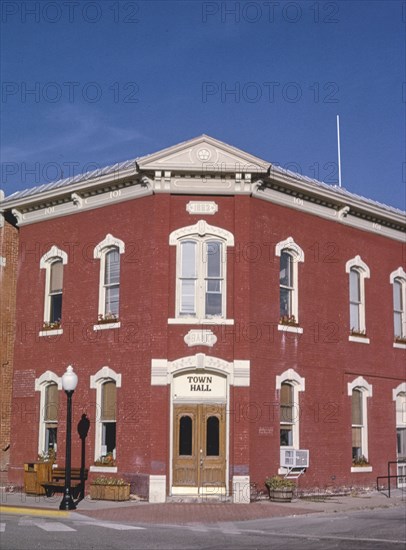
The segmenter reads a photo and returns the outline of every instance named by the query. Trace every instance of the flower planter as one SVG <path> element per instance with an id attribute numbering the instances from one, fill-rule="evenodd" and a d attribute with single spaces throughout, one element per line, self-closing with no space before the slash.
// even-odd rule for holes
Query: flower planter
<path id="1" fill-rule="evenodd" d="M 291 488 L 282 488 L 278 489 L 270 489 L 269 492 L 269 497 L 271 501 L 276 502 L 291 502 L 293 497 L 293 489 Z"/>
<path id="2" fill-rule="evenodd" d="M 99 500 L 122 501 L 129 500 L 130 496 L 130 484 L 120 485 L 108 485 L 90 484 L 90 497 L 94 500 Z"/>

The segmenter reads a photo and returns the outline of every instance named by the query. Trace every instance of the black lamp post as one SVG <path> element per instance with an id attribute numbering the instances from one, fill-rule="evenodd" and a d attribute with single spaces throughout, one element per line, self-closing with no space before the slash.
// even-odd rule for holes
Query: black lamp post
<path id="1" fill-rule="evenodd" d="M 72 498 L 71 491 L 71 426 L 72 404 L 72 396 L 77 385 L 78 381 L 78 377 L 73 371 L 72 366 L 68 366 L 66 371 L 62 377 L 62 386 L 67 396 L 67 412 L 66 435 L 65 483 L 64 491 L 64 495 L 59 507 L 62 510 L 72 510 L 77 508 Z"/>

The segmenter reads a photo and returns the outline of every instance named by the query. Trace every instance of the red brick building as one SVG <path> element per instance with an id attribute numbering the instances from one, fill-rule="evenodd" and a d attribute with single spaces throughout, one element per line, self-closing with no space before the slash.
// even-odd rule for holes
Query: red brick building
<path id="1" fill-rule="evenodd" d="M 406 455 L 406 393 L 405 370 L 406 328 L 405 213 L 282 169 L 205 135 L 157 153 L 88 174 L 11 195 L 1 204 L 6 217 L 19 228 L 19 244 L 14 367 L 10 481 L 21 482 L 24 463 L 54 448 L 59 465 L 64 462 L 66 400 L 60 378 L 70 363 L 80 379 L 73 397 L 75 426 L 84 412 L 91 422 L 86 444 L 86 463 L 94 474 L 107 471 L 132 480 L 136 491 L 154 501 L 164 501 L 167 495 L 223 492 L 238 501 L 249 499 L 249 482 L 262 486 L 266 475 L 299 472 L 298 485 L 302 489 L 350 486 L 373 486 L 378 475 L 385 475 L 388 461 Z M 73 435 L 73 463 L 80 464 L 80 439 Z"/>

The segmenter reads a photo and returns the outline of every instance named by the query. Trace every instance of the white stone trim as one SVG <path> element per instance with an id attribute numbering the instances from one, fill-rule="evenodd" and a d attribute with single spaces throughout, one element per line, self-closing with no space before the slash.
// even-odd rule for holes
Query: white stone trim
<path id="1" fill-rule="evenodd" d="M 218 210 L 218 206 L 216 202 L 212 201 L 189 201 L 186 206 L 186 210 L 189 214 L 194 215 L 214 215 Z"/>
<path id="2" fill-rule="evenodd" d="M 120 254 L 123 254 L 125 251 L 125 243 L 121 239 L 117 238 L 110 234 L 107 234 L 105 238 L 99 243 L 94 247 L 93 255 L 95 259 L 101 259 L 106 249 L 114 248 L 114 247 L 118 248 Z"/>
<path id="3" fill-rule="evenodd" d="M 110 466 L 108 467 L 104 466 L 100 466 L 90 465 L 89 470 L 90 472 L 101 473 L 116 473 L 118 472 L 118 468 L 115 466 Z"/>
<path id="4" fill-rule="evenodd" d="M 226 319 L 219 317 L 202 318 L 188 317 L 181 317 L 179 318 L 168 318 L 168 325 L 175 325 L 234 325 L 235 322 L 234 319 Z"/>
<path id="5" fill-rule="evenodd" d="M 393 342 L 393 348 L 404 349 L 406 349 L 406 344 L 400 343 L 395 342 L 394 344 Z"/>
<path id="6" fill-rule="evenodd" d="M 296 387 L 298 392 L 305 391 L 305 378 L 300 376 L 294 369 L 291 368 L 276 376 L 276 390 L 280 390 L 283 382 L 291 383 L 295 387 Z"/>
<path id="7" fill-rule="evenodd" d="M 55 374 L 54 372 L 47 370 L 41 375 L 37 378 L 35 380 L 35 391 L 42 391 L 44 387 L 48 384 L 52 382 L 57 384 L 58 388 L 58 390 L 62 390 L 62 378 Z"/>
<path id="8" fill-rule="evenodd" d="M 218 237 L 224 241 L 227 246 L 234 246 L 234 235 L 230 232 L 222 228 L 208 224 L 205 220 L 199 220 L 196 224 L 179 228 L 171 232 L 169 236 L 169 245 L 177 245 L 179 240 L 185 237 L 190 237 L 194 235 L 199 237 L 212 236 Z"/>
<path id="9" fill-rule="evenodd" d="M 166 475 L 149 475 L 149 503 L 162 503 L 166 502 Z"/>
<path id="10" fill-rule="evenodd" d="M 304 252 L 301 247 L 297 244 L 291 236 L 286 239 L 280 242 L 275 245 L 275 255 L 279 257 L 284 250 L 292 252 L 294 259 L 298 262 L 304 262 Z"/>
<path id="11" fill-rule="evenodd" d="M 358 376 L 357 378 L 347 384 L 347 390 L 348 396 L 352 397 L 352 391 L 357 388 L 362 390 L 366 392 L 367 397 L 372 397 L 373 393 L 373 389 L 372 385 L 367 382 L 362 376 Z"/>
<path id="12" fill-rule="evenodd" d="M 202 346 L 213 347 L 217 340 L 217 336 L 209 329 L 202 329 L 198 330 L 192 329 L 184 336 L 184 341 L 189 347 L 198 346 Z"/>
<path id="13" fill-rule="evenodd" d="M 107 323 L 97 324 L 93 326 L 93 330 L 96 331 L 111 329 L 119 329 L 121 326 L 121 322 L 114 322 L 110 323 Z"/>
<path id="14" fill-rule="evenodd" d="M 399 267 L 390 274 L 390 278 L 389 279 L 391 284 L 393 284 L 395 279 L 397 278 L 404 279 L 402 280 L 406 281 L 406 273 L 402 267 Z"/>
<path id="15" fill-rule="evenodd" d="M 112 369 L 107 366 L 103 366 L 95 375 L 90 376 L 90 389 L 96 389 L 99 384 L 104 382 L 110 379 L 115 381 L 117 389 L 121 387 L 122 375 L 119 373 L 117 373 Z"/>
<path id="16" fill-rule="evenodd" d="M 180 358 L 174 361 L 169 361 L 166 359 L 152 359 L 151 364 L 151 386 L 164 386 L 172 383 L 173 376 L 183 371 L 190 371 L 195 369 L 204 370 L 206 369 L 220 374 L 227 377 L 230 385 L 245 387 L 249 387 L 250 383 L 250 361 L 246 360 L 236 360 L 232 362 L 228 362 L 216 357 L 210 356 L 203 353 L 199 353 L 194 355 Z"/>
<path id="17" fill-rule="evenodd" d="M 233 503 L 250 504 L 250 475 L 242 476 L 234 475 L 232 479 L 232 499 Z"/>
<path id="18" fill-rule="evenodd" d="M 372 466 L 360 466 L 356 467 L 352 466 L 351 469 L 351 473 L 365 473 L 372 472 L 373 470 Z"/>
<path id="19" fill-rule="evenodd" d="M 44 330 L 39 332 L 39 337 L 44 337 L 57 336 L 63 334 L 63 329 L 53 329 L 49 330 Z"/>
<path id="20" fill-rule="evenodd" d="M 397 387 L 392 390 L 392 395 L 393 401 L 397 402 L 396 401 L 397 397 L 400 393 L 406 393 L 406 382 L 401 382 Z"/>
<path id="21" fill-rule="evenodd" d="M 5 267 L 6 265 L 6 257 L 0 256 L 0 267 Z"/>
<path id="22" fill-rule="evenodd" d="M 278 331 L 295 333 L 302 334 L 303 332 L 303 328 L 298 326 L 286 325 L 282 324 L 278 324 L 277 329 L 279 330 Z"/>
<path id="23" fill-rule="evenodd" d="M 53 260 L 58 258 L 62 260 L 62 264 L 65 265 L 68 263 L 68 258 L 67 253 L 60 249 L 55 245 L 53 245 L 50 250 L 43 255 L 40 260 L 40 269 L 46 269 Z"/>
<path id="24" fill-rule="evenodd" d="M 363 277 L 366 278 L 370 278 L 370 270 L 366 263 L 363 261 L 359 255 L 358 255 L 353 258 L 347 261 L 346 264 L 345 269 L 347 274 L 348 273 L 349 274 L 351 269 L 353 268 L 357 268 L 363 273 Z"/>
<path id="25" fill-rule="evenodd" d="M 370 339 L 367 337 L 357 336 L 353 335 L 349 335 L 348 340 L 354 342 L 366 344 L 368 344 L 370 343 Z"/>

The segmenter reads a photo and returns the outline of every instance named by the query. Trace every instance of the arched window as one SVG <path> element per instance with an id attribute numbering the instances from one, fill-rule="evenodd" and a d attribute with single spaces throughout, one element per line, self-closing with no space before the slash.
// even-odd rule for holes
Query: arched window
<path id="1" fill-rule="evenodd" d="M 116 458 L 116 451 L 117 405 L 117 389 L 121 387 L 121 374 L 118 374 L 113 370 L 106 366 L 98 371 L 95 375 L 90 377 L 90 387 L 96 390 L 95 440 L 95 461 L 99 464 L 105 464 L 108 466 L 113 465 Z"/>
<path id="2" fill-rule="evenodd" d="M 305 379 L 292 369 L 288 369 L 279 376 L 276 377 L 276 388 L 279 392 L 280 433 L 280 448 L 284 448 L 299 449 L 299 428 L 300 420 L 299 393 L 305 390 Z"/>
<path id="3" fill-rule="evenodd" d="M 185 227 L 175 231 L 170 236 L 170 244 L 177 246 L 177 273 L 176 296 L 176 318 L 193 319 L 193 320 L 222 318 L 226 318 L 226 247 L 234 244 L 233 237 L 228 231 L 208 225 L 205 221 L 200 221 L 194 226 Z"/>
<path id="4" fill-rule="evenodd" d="M 369 268 L 362 260 L 359 255 L 346 263 L 346 271 L 349 275 L 349 306 L 350 328 L 350 334 L 356 336 L 366 336 L 365 296 L 365 279 L 370 277 L 370 273 Z"/>
<path id="5" fill-rule="evenodd" d="M 390 281 L 393 286 L 393 308 L 394 330 L 394 336 L 395 342 L 399 342 L 406 343 L 406 272 L 401 268 L 399 268 L 390 275 Z"/>
<path id="6" fill-rule="evenodd" d="M 45 280 L 44 321 L 44 329 L 57 329 L 61 326 L 62 314 L 63 292 L 63 276 L 64 266 L 67 262 L 67 254 L 54 246 L 41 258 L 40 267 L 46 271 Z"/>
<path id="7" fill-rule="evenodd" d="M 363 377 L 359 377 L 352 382 L 348 384 L 348 394 L 351 398 L 351 419 L 352 441 L 352 456 L 353 464 L 356 465 L 361 460 L 368 460 L 368 426 L 367 403 L 367 398 L 372 396 L 372 387 Z"/>
<path id="8" fill-rule="evenodd" d="M 280 317 L 280 323 L 285 324 L 298 324 L 299 319 L 298 296 L 298 263 L 304 261 L 304 252 L 294 241 L 291 236 L 289 238 L 278 243 L 275 248 L 275 254 L 280 257 L 279 274 L 280 295 L 279 299 L 280 305 L 279 313 Z"/>
<path id="9" fill-rule="evenodd" d="M 104 240 L 95 247 L 94 252 L 94 257 L 100 259 L 99 305 L 98 308 L 98 316 L 99 322 L 116 322 L 119 318 L 120 292 L 120 256 L 125 250 L 124 242 L 108 234 Z"/>
<path id="10" fill-rule="evenodd" d="M 35 382 L 35 389 L 40 392 L 40 414 L 38 448 L 39 455 L 56 455 L 57 449 L 57 438 L 59 410 L 59 391 L 62 387 L 61 380 L 57 375 L 50 371 L 45 371 Z"/>

